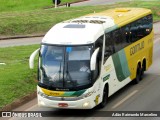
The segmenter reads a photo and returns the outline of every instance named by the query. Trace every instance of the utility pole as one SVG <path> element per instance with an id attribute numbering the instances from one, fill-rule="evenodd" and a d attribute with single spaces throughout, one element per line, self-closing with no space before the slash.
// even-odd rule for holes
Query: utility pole
<path id="1" fill-rule="evenodd" d="M 57 8 L 57 0 L 55 0 L 55 8 Z"/>
<path id="2" fill-rule="evenodd" d="M 55 4 L 55 8 L 57 8 L 57 4 L 58 6 L 61 2 L 61 0 L 52 0 L 53 4 Z"/>

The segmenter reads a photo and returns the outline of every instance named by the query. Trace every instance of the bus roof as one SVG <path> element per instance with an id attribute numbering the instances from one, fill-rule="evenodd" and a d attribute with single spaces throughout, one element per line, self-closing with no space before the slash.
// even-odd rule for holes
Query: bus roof
<path id="1" fill-rule="evenodd" d="M 82 17 L 66 21 L 57 24 L 51 28 L 45 36 L 42 41 L 42 43 L 50 44 L 65 45 L 78 45 L 94 43 L 98 38 L 106 32 L 110 31 L 125 25 L 140 18 L 149 14 L 151 14 L 151 10 L 143 8 L 118 8 L 114 9 L 110 9 L 102 12 L 90 14 Z"/>
<path id="2" fill-rule="evenodd" d="M 152 13 L 150 9 L 142 8 L 114 8 L 116 9 L 111 9 L 107 10 L 97 13 L 86 15 L 89 16 L 94 16 L 92 15 L 97 16 L 97 15 L 100 16 L 109 16 L 114 19 L 115 24 L 119 26 L 120 27 L 125 25 L 140 18 Z"/>

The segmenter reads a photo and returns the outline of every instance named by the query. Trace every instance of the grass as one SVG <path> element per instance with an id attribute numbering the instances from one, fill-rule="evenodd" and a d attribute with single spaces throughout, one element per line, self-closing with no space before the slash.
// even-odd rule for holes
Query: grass
<path id="1" fill-rule="evenodd" d="M 0 0 L 0 12 L 4 12 L 13 11 L 11 12 L 16 11 L 26 11 L 30 10 L 29 11 L 31 10 L 42 9 L 47 6 L 52 6 L 53 4 L 52 0 Z M 79 0 L 61 0 L 62 5 L 64 3 L 65 3 L 77 1 Z"/>
<path id="2" fill-rule="evenodd" d="M 16 99 L 26 95 L 27 94 L 32 92 L 36 89 L 36 85 L 37 83 L 35 82 L 36 76 L 36 67 L 34 70 L 30 70 L 28 66 L 28 60 L 30 55 L 33 51 L 39 47 L 39 45 L 33 45 L 29 46 L 22 46 L 16 47 L 0 48 L 0 62 L 2 63 L 6 63 L 6 65 L 0 65 L 0 104 L 0 108 L 1 108 L 5 105 L 10 103 Z"/>
<path id="3" fill-rule="evenodd" d="M 52 2 L 52 0 L 0 0 L 0 6 L 1 4 L 0 8 L 0 12 L 5 12 L 12 11 L 10 12 L 17 11 L 26 11 L 30 10 L 41 9 L 45 6 L 53 5 Z"/>
<path id="4" fill-rule="evenodd" d="M 10 36 L 17 35 L 36 34 L 40 34 L 45 33 L 54 25 L 59 22 L 69 19 L 74 18 L 90 13 L 102 11 L 110 8 L 119 7 L 140 7 L 149 8 L 153 11 L 154 19 L 155 20 L 160 20 L 160 5 L 159 7 L 160 1 L 151 1 L 146 2 L 140 1 L 133 1 L 131 2 L 119 3 L 114 5 L 94 6 L 79 7 L 61 8 L 53 9 L 55 8 L 49 9 L 42 9 L 42 4 L 37 4 L 40 8 L 30 5 L 27 5 L 22 11 L 21 7 L 16 9 L 15 10 L 13 6 L 13 10 L 8 8 L 8 10 L 12 10 L 12 12 L 8 11 L 4 11 L 0 13 L 0 36 Z M 44 5 L 51 4 L 46 2 L 46 4 Z M 28 1 L 29 2 L 25 4 L 29 4 L 30 3 L 29 0 Z M 4 1 L 6 0 L 1 0 L 1 2 Z M 38 3 L 42 0 L 37 0 L 39 1 Z M 50 1 L 46 0 L 44 1 L 48 1 L 49 2 Z M 32 9 L 33 7 L 34 9 L 34 10 Z M 9 1 L 11 0 L 7 0 Z M 23 0 L 25 1 L 27 0 Z"/>

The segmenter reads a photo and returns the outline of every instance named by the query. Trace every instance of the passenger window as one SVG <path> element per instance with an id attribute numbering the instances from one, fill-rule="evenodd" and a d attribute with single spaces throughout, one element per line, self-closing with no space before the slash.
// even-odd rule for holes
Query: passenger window
<path id="1" fill-rule="evenodd" d="M 130 41 L 133 42 L 137 41 L 137 33 L 138 27 L 136 23 L 137 22 L 133 22 L 131 25 L 130 30 Z"/>
<path id="2" fill-rule="evenodd" d="M 122 38 L 121 34 L 120 29 L 116 29 L 118 30 L 113 31 L 113 36 L 115 49 L 116 52 L 122 49 Z"/>
<path id="3" fill-rule="evenodd" d="M 144 25 L 144 34 L 147 35 L 152 31 L 152 15 L 147 15 L 149 16 L 144 17 L 143 23 Z"/>
<path id="4" fill-rule="evenodd" d="M 130 44 L 130 30 L 129 25 L 127 25 L 121 28 L 122 44 L 122 48 L 123 48 Z"/>
<path id="5" fill-rule="evenodd" d="M 104 58 L 104 64 L 105 62 L 108 58 L 108 57 L 114 53 L 115 53 L 115 50 L 113 42 L 114 42 L 113 39 L 111 31 L 109 34 L 108 32 L 105 36 L 105 45 Z"/>

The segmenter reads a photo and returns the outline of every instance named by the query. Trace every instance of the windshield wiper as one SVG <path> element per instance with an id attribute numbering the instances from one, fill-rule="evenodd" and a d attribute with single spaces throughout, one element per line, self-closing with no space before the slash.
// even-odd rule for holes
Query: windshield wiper
<path id="1" fill-rule="evenodd" d="M 59 74 L 59 79 L 60 81 L 61 69 L 61 61 L 60 63 Z"/>
<path id="2" fill-rule="evenodd" d="M 77 81 L 72 79 L 72 78 L 68 69 L 68 61 L 65 63 L 67 63 L 66 66 L 66 82 L 69 82 L 67 83 L 73 86 L 71 87 L 76 87 L 77 85 Z"/>
<path id="3" fill-rule="evenodd" d="M 72 80 L 72 79 L 68 70 L 68 61 L 65 63 L 67 63 L 66 70 L 67 75 L 66 73 L 66 79 L 70 80 L 71 82 Z"/>

